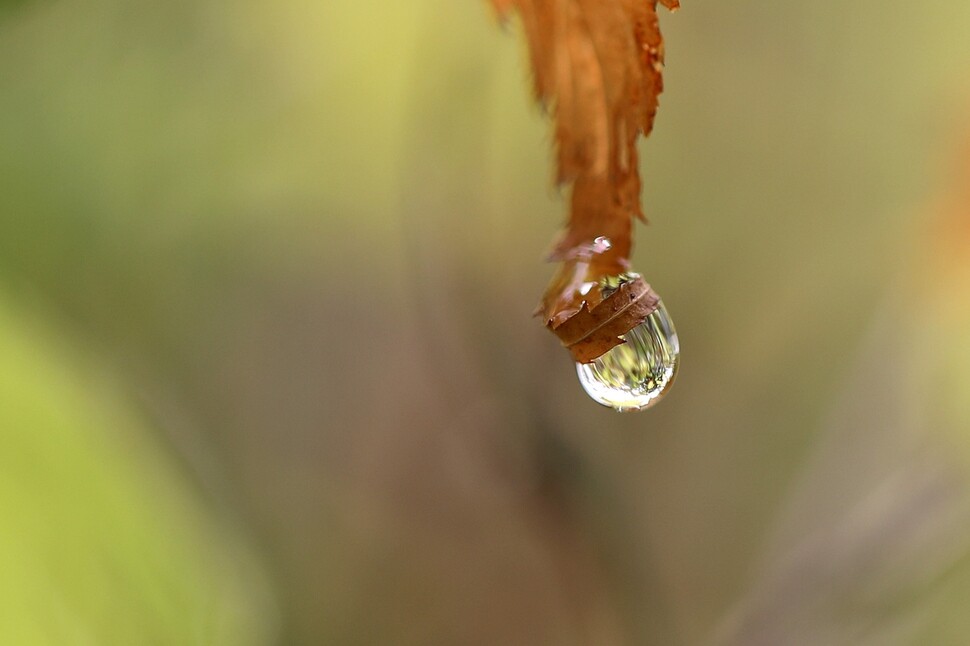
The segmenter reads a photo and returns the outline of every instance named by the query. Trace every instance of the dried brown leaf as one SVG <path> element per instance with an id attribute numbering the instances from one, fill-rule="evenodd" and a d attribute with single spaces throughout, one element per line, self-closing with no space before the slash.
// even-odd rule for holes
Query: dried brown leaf
<path id="1" fill-rule="evenodd" d="M 632 241 L 632 218 L 644 219 L 640 204 L 640 182 L 636 142 L 651 132 L 661 91 L 664 50 L 656 9 L 658 0 L 491 0 L 500 16 L 508 17 L 513 11 L 519 15 L 528 41 L 537 97 L 554 115 L 558 182 L 571 186 L 570 213 L 567 226 L 550 257 L 563 263 L 544 295 L 538 311 L 553 329 L 581 311 L 585 299 L 581 286 L 628 270 Z M 678 0 L 659 0 L 671 11 L 679 6 Z M 611 243 L 605 250 L 593 241 L 605 236 Z"/>
<path id="2" fill-rule="evenodd" d="M 579 312 L 551 328 L 577 362 L 590 362 L 623 342 L 619 337 L 644 322 L 660 305 L 660 297 L 641 277 L 622 283 L 616 290 L 605 296 L 600 293 L 592 294 L 584 301 Z"/>

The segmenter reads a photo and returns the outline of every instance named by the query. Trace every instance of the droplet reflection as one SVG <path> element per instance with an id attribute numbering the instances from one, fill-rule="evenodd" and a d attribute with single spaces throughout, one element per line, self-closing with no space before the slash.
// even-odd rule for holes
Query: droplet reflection
<path id="1" fill-rule="evenodd" d="M 625 342 L 588 364 L 576 364 L 580 382 L 587 393 L 596 402 L 619 411 L 632 411 L 643 410 L 657 403 L 669 389 L 675 378 L 679 362 L 679 341 L 671 319 L 661 300 L 655 311 L 641 324 L 623 336 Z"/>

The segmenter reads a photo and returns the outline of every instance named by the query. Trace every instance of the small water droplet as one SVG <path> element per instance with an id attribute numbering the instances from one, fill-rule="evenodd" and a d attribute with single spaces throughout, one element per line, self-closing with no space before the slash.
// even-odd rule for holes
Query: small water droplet
<path id="1" fill-rule="evenodd" d="M 625 343 L 615 347 L 591 363 L 577 365 L 577 371 L 581 385 L 594 401 L 618 411 L 634 411 L 643 410 L 654 405 L 666 394 L 673 382 L 678 368 L 680 350 L 678 336 L 662 300 L 644 322 L 624 335 Z"/>
<path id="2" fill-rule="evenodd" d="M 599 236 L 593 240 L 592 250 L 597 253 L 603 253 L 610 250 L 612 247 L 612 241 L 607 237 L 603 236 Z"/>

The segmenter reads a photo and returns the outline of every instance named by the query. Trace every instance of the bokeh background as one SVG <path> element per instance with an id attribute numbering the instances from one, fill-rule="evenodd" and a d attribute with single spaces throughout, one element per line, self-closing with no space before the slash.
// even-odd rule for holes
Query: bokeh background
<path id="1" fill-rule="evenodd" d="M 634 265 L 660 291 L 677 324 L 684 353 L 677 384 L 663 404 L 645 413 L 620 415 L 598 407 L 581 393 L 568 357 L 529 315 L 552 269 L 541 260 L 563 216 L 563 198 L 551 185 L 548 123 L 531 101 L 523 41 L 516 25 L 500 26 L 483 0 L 232 0 L 7 0 L 0 3 L 0 644 L 732 645 L 967 644 L 970 629 L 970 15 L 966 0 L 867 0 L 835 6 L 810 2 L 691 2 L 662 20 L 668 44 L 667 84 L 655 133 L 642 148 L 648 227 L 640 227 Z"/>

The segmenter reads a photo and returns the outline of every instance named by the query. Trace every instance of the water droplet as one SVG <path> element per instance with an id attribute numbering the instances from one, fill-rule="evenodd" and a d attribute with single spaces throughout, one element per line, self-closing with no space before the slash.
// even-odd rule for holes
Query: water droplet
<path id="1" fill-rule="evenodd" d="M 595 253 L 604 253 L 612 248 L 612 241 L 608 237 L 600 236 L 595 238 L 593 242 L 592 249 Z"/>
<path id="2" fill-rule="evenodd" d="M 624 335 L 625 343 L 615 347 L 591 363 L 577 365 L 577 371 L 581 385 L 594 401 L 619 411 L 632 411 L 643 410 L 657 403 L 669 389 L 673 382 L 678 368 L 680 347 L 676 331 L 662 300 L 655 311 L 641 324 Z"/>

